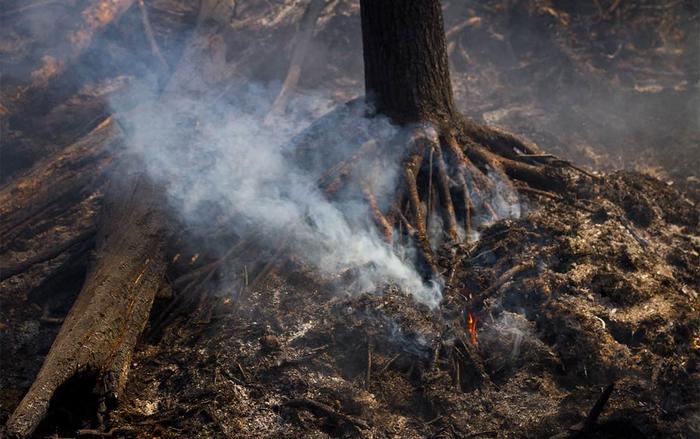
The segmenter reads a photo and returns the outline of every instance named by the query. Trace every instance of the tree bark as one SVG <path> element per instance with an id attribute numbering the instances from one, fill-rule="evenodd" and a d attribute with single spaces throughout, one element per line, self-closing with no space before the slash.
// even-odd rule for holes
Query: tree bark
<path id="1" fill-rule="evenodd" d="M 398 123 L 404 124 L 425 121 L 440 123 L 451 120 L 456 113 L 450 79 L 442 12 L 439 0 L 361 0 L 361 12 L 366 93 L 378 112 L 385 114 Z"/>
<path id="2" fill-rule="evenodd" d="M 77 200 L 93 192 L 118 153 L 120 148 L 121 130 L 113 118 L 108 118 L 81 139 L 57 154 L 52 155 L 37 163 L 33 168 L 0 189 L 0 234 L 3 238 L 0 247 L 4 249 L 20 233 L 30 234 L 36 223 L 58 215 L 61 211 L 71 207 L 71 202 Z"/>
<path id="3" fill-rule="evenodd" d="M 157 206 L 163 205 L 158 189 L 144 177 L 132 176 L 123 180 L 113 179 L 98 235 L 95 261 L 89 271 L 84 285 L 53 344 L 32 386 L 8 421 L 6 434 L 13 438 L 25 438 L 31 435 L 45 415 L 57 390 L 76 375 L 87 374 L 102 382 L 93 384 L 117 395 L 125 384 L 133 349 L 147 321 L 153 300 L 166 269 L 164 246 L 166 226 Z M 73 395 L 78 399 L 86 395 Z"/>

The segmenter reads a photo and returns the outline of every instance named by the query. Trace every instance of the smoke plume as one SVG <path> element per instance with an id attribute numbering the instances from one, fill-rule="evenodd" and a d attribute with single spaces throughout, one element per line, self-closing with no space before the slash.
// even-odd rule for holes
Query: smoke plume
<path id="1" fill-rule="evenodd" d="M 289 106 L 293 109 L 267 125 L 263 123 L 268 105 L 274 98 L 273 88 L 251 83 L 240 88 L 232 97 L 215 101 L 177 96 L 139 107 L 134 111 L 123 113 L 120 120 L 130 134 L 127 141 L 131 152 L 142 161 L 148 174 L 167 191 L 169 202 L 184 222 L 202 230 L 210 230 L 219 218 L 225 218 L 227 227 L 241 237 L 256 233 L 268 247 L 287 239 L 289 250 L 326 275 L 351 270 L 357 277 L 352 285 L 355 292 L 377 291 L 387 283 L 395 284 L 418 301 L 431 307 L 437 306 L 442 298 L 438 282 L 424 283 L 410 259 L 404 259 L 380 238 L 373 224 L 365 201 L 351 194 L 331 202 L 319 189 L 315 177 L 326 169 L 302 169 L 291 158 L 287 143 L 313 120 L 309 116 L 330 102 L 320 94 L 313 96 L 297 96 Z M 386 204 L 397 183 L 397 170 L 401 157 L 384 157 L 380 162 L 360 161 L 363 183 L 369 183 L 376 191 L 380 204 Z M 381 140 L 393 138 L 400 130 L 383 118 L 366 118 L 357 110 L 349 123 Z M 343 132 L 323 134 L 329 150 L 341 155 L 345 152 L 337 146 L 352 144 Z M 404 249 L 403 254 L 412 255 L 411 249 Z"/>

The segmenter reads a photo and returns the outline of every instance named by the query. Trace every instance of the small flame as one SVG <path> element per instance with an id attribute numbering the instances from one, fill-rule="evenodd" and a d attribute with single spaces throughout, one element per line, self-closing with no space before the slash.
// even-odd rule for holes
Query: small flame
<path id="1" fill-rule="evenodd" d="M 477 328 L 477 322 L 475 316 L 470 312 L 468 312 L 467 319 L 467 328 L 470 335 L 470 340 L 473 345 L 478 345 Z"/>

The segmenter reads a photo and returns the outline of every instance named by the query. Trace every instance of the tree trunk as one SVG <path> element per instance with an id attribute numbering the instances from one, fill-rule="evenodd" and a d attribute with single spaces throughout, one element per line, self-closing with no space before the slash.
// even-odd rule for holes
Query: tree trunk
<path id="1" fill-rule="evenodd" d="M 392 118 L 395 122 L 403 124 L 424 121 L 442 122 L 450 120 L 456 113 L 450 79 L 442 12 L 439 0 L 361 0 L 361 12 L 366 93 L 378 111 Z"/>

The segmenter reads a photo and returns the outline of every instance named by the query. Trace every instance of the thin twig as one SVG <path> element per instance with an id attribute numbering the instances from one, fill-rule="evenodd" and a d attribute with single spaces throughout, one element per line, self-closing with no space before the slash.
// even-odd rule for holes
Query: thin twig
<path id="1" fill-rule="evenodd" d="M 325 0 L 311 0 L 302 18 L 300 26 L 300 31 L 297 37 L 295 47 L 294 47 L 289 68 L 281 89 L 264 121 L 264 125 L 267 126 L 271 124 L 274 116 L 282 112 L 286 106 L 290 93 L 296 86 L 300 78 L 302 65 L 307 53 L 313 33 L 316 22 L 325 4 Z"/>
<path id="2" fill-rule="evenodd" d="M 382 368 L 379 373 L 379 375 L 383 375 L 386 371 L 391 365 L 401 354 L 401 352 L 399 352 L 390 359 Z"/>
<path id="3" fill-rule="evenodd" d="M 50 316 L 50 311 L 48 305 L 48 304 L 43 307 L 43 311 L 41 316 L 40 319 L 41 322 L 53 324 L 61 324 L 66 320 L 62 317 L 54 317 Z"/>
<path id="4" fill-rule="evenodd" d="M 499 277 L 493 284 L 471 299 L 471 304 L 475 305 L 478 304 L 496 292 L 505 284 L 516 276 L 525 271 L 534 267 L 535 265 L 533 261 L 527 261 L 516 265 L 507 270 L 499 276 Z"/>
<path id="5" fill-rule="evenodd" d="M 366 369 L 365 384 L 365 388 L 367 391 L 370 387 L 371 380 L 372 358 L 372 345 L 371 338 L 368 338 L 367 343 L 367 362 Z"/>
<path id="6" fill-rule="evenodd" d="M 166 73 L 170 71 L 169 66 L 160 49 L 155 38 L 150 22 L 148 12 L 144 2 L 144 0 L 138 0 L 138 5 L 141 12 L 142 21 L 145 32 L 153 53 L 156 57 Z"/>
<path id="7" fill-rule="evenodd" d="M 305 408 L 319 415 L 343 421 L 356 427 L 369 428 L 368 424 L 363 420 L 338 412 L 331 407 L 323 403 L 306 398 L 303 398 L 290 400 L 283 404 L 289 407 L 300 408 Z"/>
<path id="8" fill-rule="evenodd" d="M 115 427 L 107 431 L 103 431 L 95 429 L 81 429 L 77 431 L 77 436 L 90 436 L 107 437 L 111 437 L 118 433 L 125 433 L 134 432 L 135 430 L 133 427 Z"/>
<path id="9" fill-rule="evenodd" d="M 603 391 L 592 408 L 584 422 L 584 430 L 589 431 L 593 428 L 599 417 L 606 405 L 614 389 L 614 382 L 611 382 Z"/>

